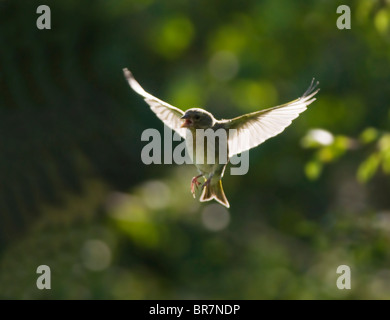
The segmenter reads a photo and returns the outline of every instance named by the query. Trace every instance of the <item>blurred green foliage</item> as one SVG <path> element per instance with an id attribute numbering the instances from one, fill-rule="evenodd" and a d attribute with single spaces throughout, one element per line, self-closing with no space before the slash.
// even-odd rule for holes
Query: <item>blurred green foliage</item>
<path id="1" fill-rule="evenodd" d="M 267 0 L 233 1 L 177 0 L 166 2 L 151 0 L 73 1 L 51 0 L 52 30 L 37 30 L 36 25 L 38 1 L 2 0 L 0 4 L 0 152 L 0 297 L 10 299 L 308 299 L 390 299 L 390 144 L 389 140 L 390 106 L 390 8 L 387 0 L 364 0 L 351 2 L 352 30 L 339 30 L 336 26 L 338 1 L 295 1 Z M 200 203 L 190 194 L 190 179 L 197 172 L 193 166 L 145 165 L 141 162 L 141 132 L 147 128 L 156 128 L 163 132 L 163 126 L 140 97 L 130 90 L 121 72 L 127 66 L 147 91 L 180 108 L 205 107 L 218 118 L 228 118 L 295 99 L 304 92 L 313 77 L 319 80 L 321 89 L 317 100 L 283 133 L 251 151 L 249 174 L 231 177 L 227 169 L 223 186 L 232 208 L 227 210 L 215 203 Z M 352 290 L 338 290 L 336 268 L 343 264 L 350 265 L 352 273 Z M 36 289 L 37 266 L 49 265 L 52 272 L 52 290 Z"/>
<path id="2" fill-rule="evenodd" d="M 309 179 L 317 179 L 321 173 L 325 163 L 333 162 L 337 160 L 349 150 L 353 150 L 360 149 L 365 146 L 374 144 L 374 148 L 370 148 L 371 150 L 369 155 L 359 166 L 357 170 L 357 180 L 363 183 L 368 182 L 381 167 L 384 174 L 390 174 L 390 134 L 386 132 L 379 133 L 377 129 L 370 127 L 361 132 L 359 139 L 354 139 L 339 135 L 335 137 L 329 132 L 322 129 L 314 129 L 309 131 L 302 139 L 302 146 L 306 148 L 314 148 L 316 151 L 311 160 L 305 165 L 305 173 Z"/>

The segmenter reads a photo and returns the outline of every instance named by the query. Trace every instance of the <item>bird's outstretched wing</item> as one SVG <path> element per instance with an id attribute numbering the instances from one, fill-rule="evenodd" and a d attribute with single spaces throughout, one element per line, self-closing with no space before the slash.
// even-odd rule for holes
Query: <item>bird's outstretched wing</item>
<path id="1" fill-rule="evenodd" d="M 135 92 L 144 97 L 145 101 L 149 104 L 151 109 L 157 116 L 161 120 L 170 128 L 178 133 L 181 137 L 186 138 L 186 128 L 180 128 L 182 121 L 180 118 L 184 115 L 183 111 L 161 100 L 146 92 L 141 86 L 135 79 L 130 71 L 126 68 L 123 69 L 125 78 L 126 78 L 130 86 Z"/>
<path id="2" fill-rule="evenodd" d="M 299 114 L 306 110 L 308 105 L 317 99 L 312 97 L 320 90 L 316 89 L 318 82 L 314 83 L 314 77 L 311 84 L 305 93 L 300 98 L 282 105 L 267 109 L 243 115 L 229 120 L 225 120 L 225 128 L 234 130 L 229 132 L 229 139 L 228 143 L 229 149 L 229 157 L 250 149 L 262 143 L 266 140 L 282 132 L 286 127 L 290 125 L 292 121 L 299 116 Z"/>

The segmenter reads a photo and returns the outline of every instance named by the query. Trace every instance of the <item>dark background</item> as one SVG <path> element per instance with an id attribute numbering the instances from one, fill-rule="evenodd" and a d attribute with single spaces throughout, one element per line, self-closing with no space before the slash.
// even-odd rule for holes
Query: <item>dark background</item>
<path id="1" fill-rule="evenodd" d="M 1 0 L 0 5 L 0 297 L 10 299 L 384 299 L 390 298 L 390 136 L 388 132 L 390 121 L 390 9 L 388 1 L 351 1 L 351 30 L 340 30 L 336 27 L 338 1 L 204 1 L 176 0 L 167 2 L 153 0 L 39 1 Z M 121 70 L 127 66 L 147 91 L 180 108 L 204 107 L 218 118 L 227 118 L 294 100 L 305 91 L 314 76 L 321 83 L 317 101 L 280 135 L 250 151 L 249 174 L 232 177 L 227 170 L 222 183 L 231 206 L 228 210 L 214 202 L 200 203 L 190 195 L 190 180 L 197 170 L 191 165 L 143 165 L 140 155 L 145 142 L 140 139 L 143 130 L 154 127 L 163 133 L 163 126 L 143 100 L 128 87 Z M 344 264 L 352 268 L 352 290 L 338 290 L 336 268 Z M 41 3 L 51 7 L 51 30 L 38 30 L 36 9 Z M 51 267 L 51 290 L 38 290 L 36 269 L 40 264 Z"/>

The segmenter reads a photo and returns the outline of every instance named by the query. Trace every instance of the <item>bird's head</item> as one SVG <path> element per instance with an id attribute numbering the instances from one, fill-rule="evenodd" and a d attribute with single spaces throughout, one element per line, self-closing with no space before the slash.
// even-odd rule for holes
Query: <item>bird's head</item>
<path id="1" fill-rule="evenodd" d="M 206 129 L 212 127 L 214 124 L 215 120 L 212 114 L 208 112 L 205 110 L 198 108 L 191 108 L 193 109 L 188 109 L 185 113 L 181 118 L 185 122 L 180 126 L 183 128 Z"/>

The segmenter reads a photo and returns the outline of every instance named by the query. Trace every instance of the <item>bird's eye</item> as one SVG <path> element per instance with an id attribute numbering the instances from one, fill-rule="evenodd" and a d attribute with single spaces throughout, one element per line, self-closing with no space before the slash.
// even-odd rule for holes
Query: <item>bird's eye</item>
<path id="1" fill-rule="evenodd" d="M 199 115 L 195 115 L 194 118 L 195 120 L 199 120 L 200 118 L 200 116 Z"/>

